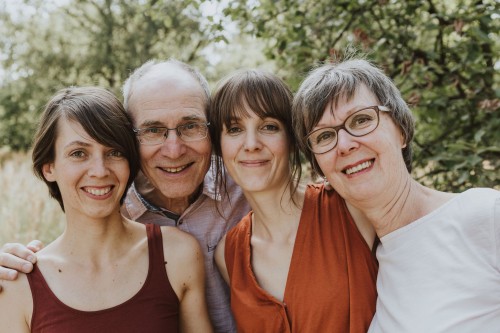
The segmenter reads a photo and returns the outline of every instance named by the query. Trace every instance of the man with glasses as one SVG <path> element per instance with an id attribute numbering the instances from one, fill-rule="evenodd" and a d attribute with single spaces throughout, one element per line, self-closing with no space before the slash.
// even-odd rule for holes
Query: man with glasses
<path id="1" fill-rule="evenodd" d="M 133 72 L 123 86 L 124 105 L 134 124 L 134 131 L 140 143 L 141 171 L 129 189 L 122 207 L 122 213 L 130 219 L 145 223 L 174 226 L 193 235 L 200 243 L 204 254 L 206 277 L 207 301 L 210 316 L 216 332 L 235 332 L 236 328 L 230 312 L 229 292 L 216 267 L 213 258 L 214 250 L 221 237 L 245 215 L 250 209 L 240 189 L 230 180 L 226 185 L 226 191 L 216 195 L 215 186 L 215 175 L 211 167 L 212 158 L 210 137 L 208 133 L 207 110 L 210 100 L 210 92 L 205 78 L 195 69 L 184 63 L 174 60 L 163 62 L 148 61 Z M 4 253 L 0 253 L 0 264 L 27 272 L 31 270 L 31 266 L 21 269 L 26 263 L 5 252 L 26 258 L 33 253 L 16 244 L 4 247 Z M 1 267 L 0 278 L 12 280 L 11 272 Z"/>

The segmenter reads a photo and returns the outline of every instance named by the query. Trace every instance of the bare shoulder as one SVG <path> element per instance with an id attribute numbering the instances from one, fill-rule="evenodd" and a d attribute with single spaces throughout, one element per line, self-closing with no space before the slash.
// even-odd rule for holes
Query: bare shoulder
<path id="1" fill-rule="evenodd" d="M 26 274 L 20 273 L 17 279 L 13 281 L 8 281 L 2 280 L 3 291 L 0 295 L 0 323 L 3 328 L 10 332 L 29 332 L 29 328 L 27 323 L 31 322 L 31 316 L 33 309 L 33 305 L 31 292 L 28 280 Z"/>
<path id="2" fill-rule="evenodd" d="M 200 246 L 198 242 L 193 236 L 186 232 L 180 230 L 174 227 L 167 227 L 163 226 L 161 229 L 163 241 L 163 245 L 165 254 L 170 256 L 174 254 L 178 259 L 183 260 L 194 259 L 201 254 L 201 250 Z"/>
<path id="3" fill-rule="evenodd" d="M 204 256 L 198 242 L 192 235 L 172 227 L 161 227 L 166 271 L 172 288 L 181 302 L 189 290 L 196 290 L 201 287 L 203 291 L 204 279 Z"/>

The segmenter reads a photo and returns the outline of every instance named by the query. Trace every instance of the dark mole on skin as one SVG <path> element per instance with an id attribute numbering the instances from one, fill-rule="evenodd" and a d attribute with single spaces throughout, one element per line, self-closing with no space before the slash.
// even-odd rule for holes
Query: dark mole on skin
<path id="1" fill-rule="evenodd" d="M 59 273 L 61 273 L 63 271 L 60 269 L 58 269 Z"/>

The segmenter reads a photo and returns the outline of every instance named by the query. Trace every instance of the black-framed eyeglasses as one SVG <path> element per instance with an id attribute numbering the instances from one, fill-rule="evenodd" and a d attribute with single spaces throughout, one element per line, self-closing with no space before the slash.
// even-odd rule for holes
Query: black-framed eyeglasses
<path id="1" fill-rule="evenodd" d="M 366 135 L 374 131 L 378 127 L 379 121 L 379 111 L 390 112 L 390 109 L 384 106 L 371 106 L 359 110 L 351 114 L 341 125 L 333 127 L 326 127 L 317 129 L 309 133 L 306 137 L 307 147 L 315 154 L 323 154 L 335 148 L 338 141 L 338 132 L 343 129 L 352 136 L 359 137 Z"/>
<path id="2" fill-rule="evenodd" d="M 167 137 L 170 130 L 175 130 L 178 137 L 182 140 L 186 142 L 190 142 L 205 139 L 208 135 L 208 127 L 211 123 L 197 122 L 193 122 L 180 125 L 174 128 L 160 127 L 150 127 L 138 129 L 132 129 L 136 134 L 140 143 L 144 145 L 156 145 L 164 143 Z"/>

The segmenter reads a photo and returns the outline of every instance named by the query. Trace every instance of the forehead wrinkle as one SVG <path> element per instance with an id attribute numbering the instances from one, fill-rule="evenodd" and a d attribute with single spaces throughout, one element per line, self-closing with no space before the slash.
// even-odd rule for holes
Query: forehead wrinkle
<path id="1" fill-rule="evenodd" d="M 199 116 L 200 115 L 190 115 L 186 116 L 183 116 L 178 123 L 182 122 L 183 121 L 194 121 L 192 120 L 199 121 L 204 121 L 204 118 Z M 141 123 L 141 126 L 161 125 L 163 126 L 165 125 L 162 121 L 158 120 L 146 120 Z"/>

